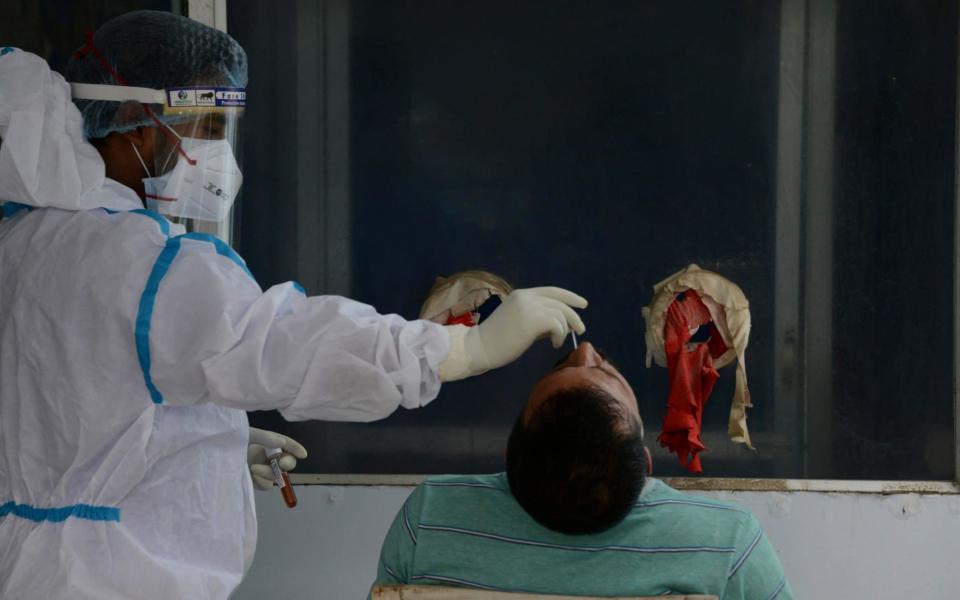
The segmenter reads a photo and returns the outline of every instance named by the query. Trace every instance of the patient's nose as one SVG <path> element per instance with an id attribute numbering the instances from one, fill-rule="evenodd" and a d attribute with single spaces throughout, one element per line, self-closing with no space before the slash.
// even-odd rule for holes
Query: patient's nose
<path id="1" fill-rule="evenodd" d="M 596 366 L 602 363 L 602 358 L 590 342 L 581 342 L 576 350 L 572 352 L 567 361 L 570 366 L 585 367 Z"/>

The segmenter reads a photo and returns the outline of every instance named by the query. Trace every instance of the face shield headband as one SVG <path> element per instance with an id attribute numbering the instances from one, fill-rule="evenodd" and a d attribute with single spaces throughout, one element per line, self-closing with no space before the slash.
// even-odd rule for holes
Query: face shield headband
<path id="1" fill-rule="evenodd" d="M 116 81 L 117 85 L 92 84 L 88 83 L 71 83 L 71 91 L 73 99 L 122 102 L 133 101 L 141 103 L 145 112 L 160 128 L 170 138 L 169 128 L 163 127 L 163 122 L 150 107 L 151 104 L 161 106 L 164 115 L 176 116 L 191 112 L 242 112 L 246 103 L 246 89 L 241 87 L 215 86 L 188 86 L 169 88 L 162 90 L 130 86 L 96 47 L 93 42 L 94 31 L 88 30 L 86 34 L 86 45 L 74 54 L 79 58 L 92 54 L 108 74 Z M 181 154 L 189 163 L 191 159 L 181 150 Z M 176 143 L 175 139 L 170 139 L 170 143 Z"/>

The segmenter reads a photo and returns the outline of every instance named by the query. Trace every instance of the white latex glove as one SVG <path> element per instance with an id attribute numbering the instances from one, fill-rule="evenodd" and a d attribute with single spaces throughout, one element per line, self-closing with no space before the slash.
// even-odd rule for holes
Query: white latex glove
<path id="1" fill-rule="evenodd" d="M 586 308 L 587 301 L 575 293 L 556 287 L 541 287 L 516 290 L 504 298 L 501 305 L 485 320 L 476 327 L 450 326 L 451 351 L 440 367 L 440 379 L 446 382 L 476 375 L 506 365 L 518 358 L 538 339 L 549 335 L 555 348 L 559 348 L 570 331 L 580 334 L 585 333 L 585 327 L 580 317 L 571 307 Z"/>
<path id="2" fill-rule="evenodd" d="M 250 427 L 247 459 L 254 486 L 260 490 L 268 490 L 272 488 L 274 482 L 273 473 L 265 453 L 265 448 L 280 448 L 284 451 L 278 462 L 281 469 L 288 472 L 296 467 L 296 458 L 303 459 L 307 458 L 307 450 L 300 444 L 291 438 L 278 433 Z"/>

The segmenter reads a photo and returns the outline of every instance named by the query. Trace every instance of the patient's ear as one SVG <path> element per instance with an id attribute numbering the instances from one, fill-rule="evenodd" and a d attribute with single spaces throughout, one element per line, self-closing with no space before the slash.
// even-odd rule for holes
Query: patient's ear
<path id="1" fill-rule="evenodd" d="M 651 477 L 653 473 L 652 458 L 651 454 L 648 448 L 645 445 L 643 449 L 646 458 L 647 468 L 647 475 Z"/>

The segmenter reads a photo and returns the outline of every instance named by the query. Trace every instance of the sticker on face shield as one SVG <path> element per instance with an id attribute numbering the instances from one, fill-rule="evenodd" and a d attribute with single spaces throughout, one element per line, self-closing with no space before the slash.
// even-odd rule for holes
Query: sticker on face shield
<path id="1" fill-rule="evenodd" d="M 171 108 L 220 108 L 245 107 L 246 92 L 245 88 L 227 87 L 185 87 L 181 88 L 167 88 L 167 105 Z"/>

